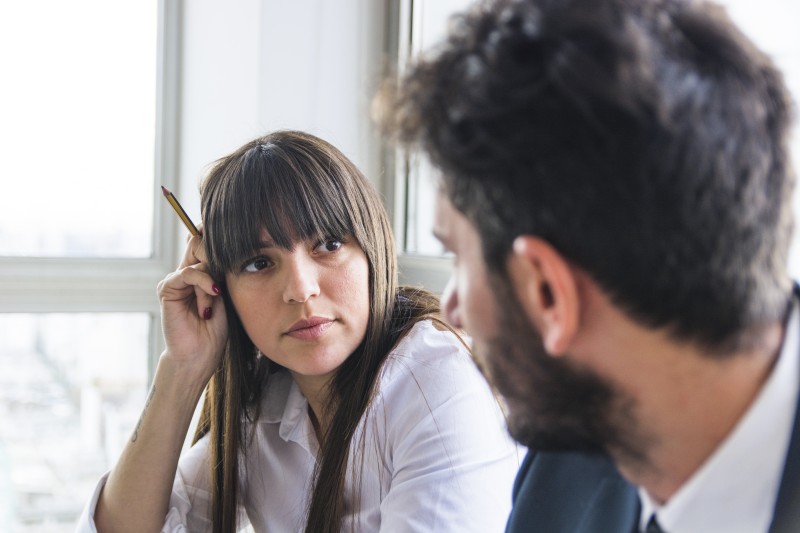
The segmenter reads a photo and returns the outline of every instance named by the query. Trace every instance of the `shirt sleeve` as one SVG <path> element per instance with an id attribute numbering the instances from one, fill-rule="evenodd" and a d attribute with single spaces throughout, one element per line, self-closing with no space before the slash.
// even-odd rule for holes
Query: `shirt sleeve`
<path id="1" fill-rule="evenodd" d="M 94 515 L 98 500 L 110 472 L 106 472 L 98 482 L 89 501 L 83 510 L 78 521 L 76 529 L 76 533 L 98 533 L 94 522 Z"/>
<path id="2" fill-rule="evenodd" d="M 387 444 L 391 451 L 392 473 L 391 485 L 381 504 L 381 532 L 476 532 L 503 531 L 510 511 L 513 481 L 521 459 L 521 451 L 509 437 L 500 406 L 469 356 L 451 334 L 429 328 L 423 339 L 414 341 L 413 350 L 430 350 L 418 365 L 412 360 L 407 365 L 400 359 L 384 408 L 387 413 Z"/>
<path id="3" fill-rule="evenodd" d="M 212 531 L 211 514 L 211 495 L 209 491 L 208 452 L 208 437 L 206 436 L 184 453 L 180 460 L 173 485 L 168 511 L 161 533 L 200 533 Z M 76 533 L 97 533 L 94 516 L 99 496 L 108 478 L 108 472 L 99 481 L 90 500 L 84 509 L 77 526 Z M 246 520 L 246 516 L 241 512 L 239 521 Z"/>
<path id="4" fill-rule="evenodd" d="M 161 533 L 212 532 L 210 480 L 208 452 L 209 438 L 207 434 L 186 451 L 179 462 L 170 499 L 169 509 Z"/>

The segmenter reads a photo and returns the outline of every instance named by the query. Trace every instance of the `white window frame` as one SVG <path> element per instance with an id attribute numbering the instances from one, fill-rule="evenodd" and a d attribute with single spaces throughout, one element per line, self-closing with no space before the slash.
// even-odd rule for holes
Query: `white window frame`
<path id="1" fill-rule="evenodd" d="M 408 202 L 408 188 L 413 179 L 420 175 L 414 160 L 415 154 L 408 154 L 405 150 L 388 147 L 384 157 L 387 171 L 383 186 L 387 209 L 392 219 L 393 229 L 397 243 L 400 274 L 400 282 L 406 285 L 421 286 L 437 293 L 442 292 L 451 274 L 452 261 L 449 257 L 407 253 L 407 229 L 409 209 Z M 389 0 L 387 31 L 387 56 L 396 61 L 398 74 L 402 75 L 402 70 L 412 56 L 419 51 L 418 36 L 422 23 L 420 9 L 414 10 L 415 0 Z M 427 0 L 416 0 L 417 6 Z"/>
<path id="2" fill-rule="evenodd" d="M 178 241 L 177 217 L 169 211 L 168 203 L 160 199 L 160 183 L 177 191 L 178 101 L 179 94 L 181 17 L 180 2 L 158 0 L 156 100 L 156 123 L 155 142 L 153 248 L 151 258 L 0 257 L 0 313 L 85 313 L 146 312 L 150 317 L 150 332 L 147 376 L 152 377 L 157 359 L 163 345 L 156 288 L 158 281 L 174 268 Z"/>

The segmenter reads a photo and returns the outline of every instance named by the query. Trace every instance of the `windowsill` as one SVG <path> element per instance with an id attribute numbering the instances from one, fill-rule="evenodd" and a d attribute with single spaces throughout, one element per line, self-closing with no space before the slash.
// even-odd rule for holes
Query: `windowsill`
<path id="1" fill-rule="evenodd" d="M 437 294 L 441 294 L 444 289 L 451 274 L 452 262 L 451 258 L 447 257 L 439 257 L 410 254 L 400 254 L 398 259 L 400 274 L 400 283 L 404 285 L 421 286 Z"/>

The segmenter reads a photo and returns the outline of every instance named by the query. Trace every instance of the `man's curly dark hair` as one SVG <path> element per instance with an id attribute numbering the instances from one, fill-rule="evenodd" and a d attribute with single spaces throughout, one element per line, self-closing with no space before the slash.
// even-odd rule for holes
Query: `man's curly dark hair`
<path id="1" fill-rule="evenodd" d="M 444 189 L 457 209 L 478 229 L 489 271 L 505 275 L 505 260 L 516 235 L 538 235 L 591 276 L 631 317 L 650 327 L 664 327 L 676 338 L 699 342 L 722 354 L 747 342 L 749 332 L 784 315 L 792 286 L 786 268 L 792 226 L 791 203 L 794 182 L 786 146 L 792 106 L 780 72 L 730 21 L 723 9 L 713 4 L 678 0 L 500 0 L 484 2 L 451 20 L 447 41 L 412 65 L 393 92 L 381 95 L 383 124 L 403 142 L 422 148 L 442 171 Z"/>

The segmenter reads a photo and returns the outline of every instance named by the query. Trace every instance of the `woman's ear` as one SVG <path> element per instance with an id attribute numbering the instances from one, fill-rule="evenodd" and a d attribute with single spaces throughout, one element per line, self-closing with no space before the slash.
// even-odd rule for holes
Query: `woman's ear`
<path id="1" fill-rule="evenodd" d="M 508 271 L 516 294 L 529 320 L 537 329 L 541 335 L 546 351 L 552 355 L 561 355 L 565 353 L 573 341 L 579 324 L 580 306 L 574 269 L 561 255 L 557 250 L 544 240 L 534 236 L 524 235 L 515 239 L 512 251 L 508 261 Z"/>

